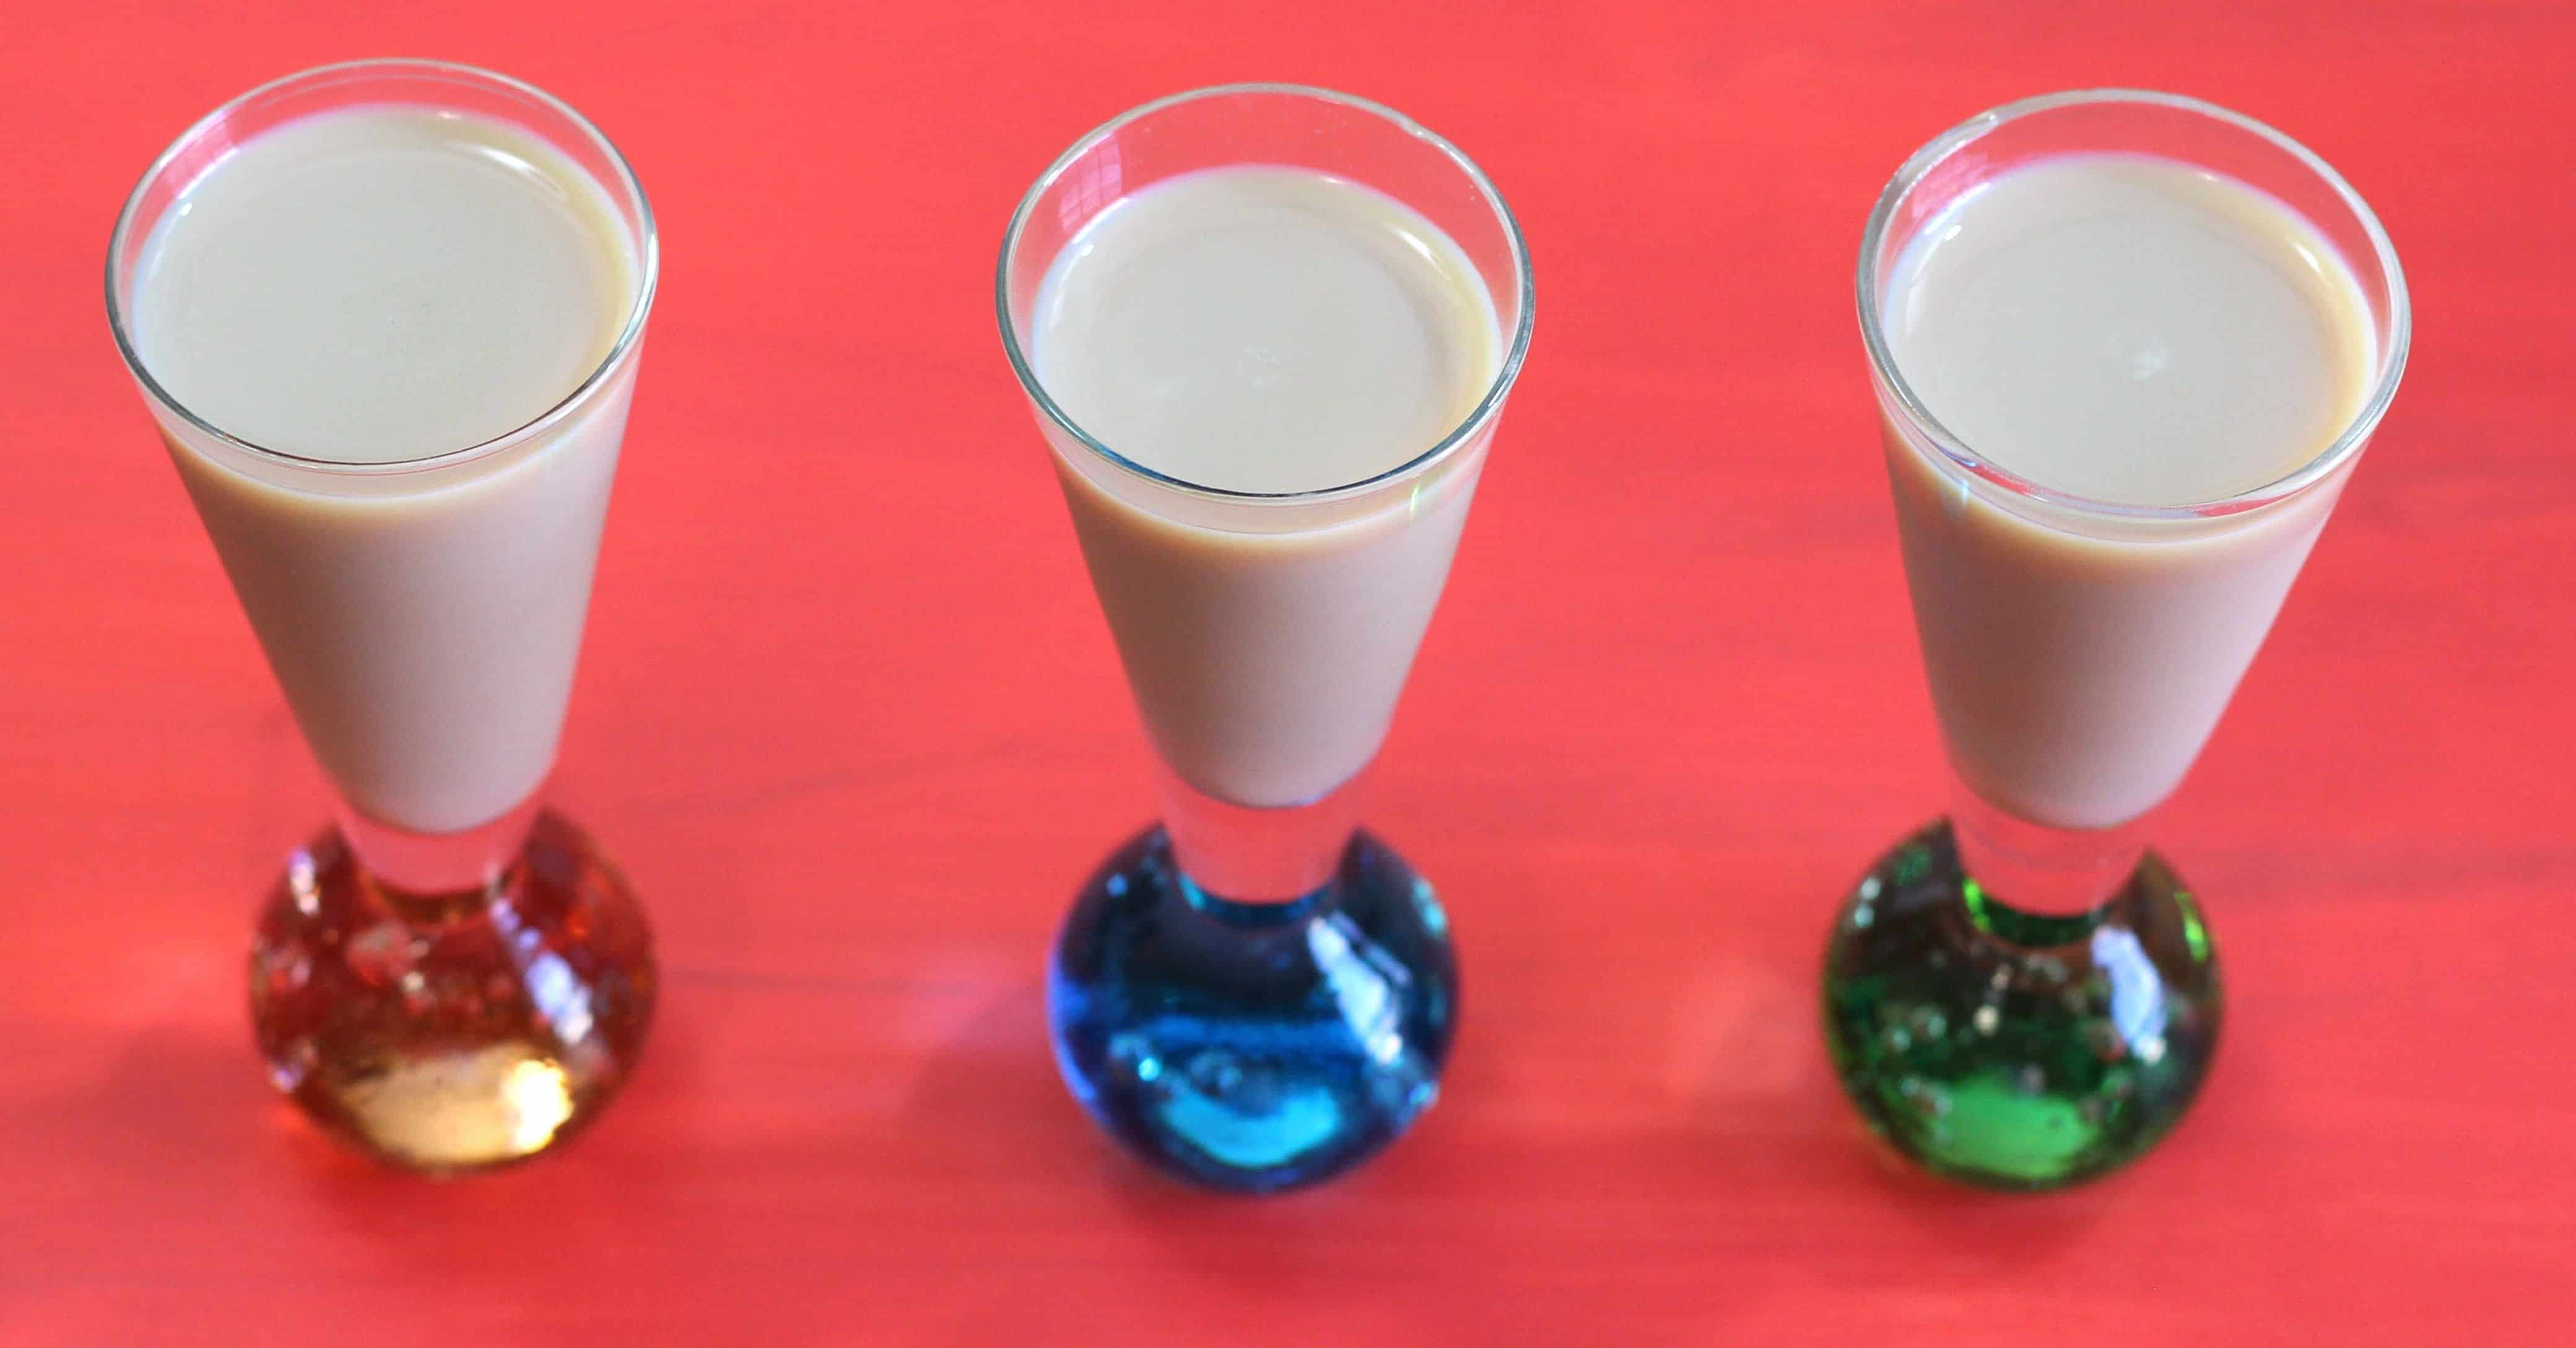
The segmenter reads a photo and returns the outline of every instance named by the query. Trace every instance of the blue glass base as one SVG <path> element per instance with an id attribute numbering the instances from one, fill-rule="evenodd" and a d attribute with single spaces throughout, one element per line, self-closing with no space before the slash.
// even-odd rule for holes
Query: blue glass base
<path id="1" fill-rule="evenodd" d="M 1457 1013 L 1457 980 L 1445 915 L 1432 890 L 1395 853 L 1364 832 L 1354 835 L 1331 882 L 1292 903 L 1239 903 L 1208 895 L 1183 875 L 1159 824 L 1121 847 L 1086 884 L 1066 921 L 1049 974 L 1051 1028 L 1058 1063 L 1072 1092 L 1114 1138 L 1152 1164 L 1181 1179 L 1223 1190 L 1266 1193 L 1321 1181 L 1361 1162 L 1401 1135 L 1436 1096 Z"/>

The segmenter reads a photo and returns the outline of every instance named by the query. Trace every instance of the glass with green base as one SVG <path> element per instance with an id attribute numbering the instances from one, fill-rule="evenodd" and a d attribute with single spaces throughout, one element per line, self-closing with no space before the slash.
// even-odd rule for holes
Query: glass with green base
<path id="1" fill-rule="evenodd" d="M 1981 115 L 1929 143 L 1900 169 L 1871 216 L 1859 260 L 1858 301 L 1926 672 L 1953 772 L 1952 811 L 1883 854 L 1847 896 L 1828 944 L 1823 985 L 1824 1029 L 1837 1074 L 1869 1127 L 1908 1159 L 1950 1178 L 2002 1189 L 2050 1189 L 2099 1176 L 2145 1154 L 2175 1126 L 2204 1085 L 2225 1011 L 2217 957 L 2198 897 L 2146 844 L 2147 820 L 2187 773 L 2261 642 L 2400 379 L 2411 327 L 2405 285 L 2387 236 L 2360 197 L 2315 154 L 2252 119 L 2192 99 L 2137 91 L 2087 91 L 2034 98 Z M 2148 156 L 2254 188 L 2305 221 L 2345 265 L 2368 329 L 2370 379 L 2344 429 L 2296 470 L 2246 492 L 2178 505 L 2121 505 L 2058 491 L 2001 467 L 1939 422 L 1897 366 L 1887 319 L 1909 245 L 1958 237 L 1955 207 L 2012 170 L 2053 156 Z"/>
<path id="2" fill-rule="evenodd" d="M 1963 790 L 1960 806 L 1889 851 L 1856 886 L 1837 923 L 1827 957 L 1825 1017 L 1835 1068 L 1867 1122 L 1897 1150 L 1937 1173 L 1995 1188 L 2046 1189 L 2096 1176 L 2144 1153 L 2179 1121 L 2203 1082 L 2217 1044 L 2224 1006 L 2216 954 L 2195 898 L 2160 857 L 2135 846 L 2104 851 L 2079 835 L 2062 871 L 1982 850 L 1993 831 L 2028 831 Z M 2082 903 L 2079 873 L 2100 878 L 2096 902 Z"/>

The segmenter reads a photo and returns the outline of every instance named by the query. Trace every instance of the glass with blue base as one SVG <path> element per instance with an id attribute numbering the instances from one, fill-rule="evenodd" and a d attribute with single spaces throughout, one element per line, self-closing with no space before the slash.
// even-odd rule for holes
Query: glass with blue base
<path id="1" fill-rule="evenodd" d="M 1355 97 L 1301 86 L 1245 85 L 1194 91 L 1133 109 L 1082 138 L 1037 180 L 1012 219 L 999 268 L 996 308 L 1006 352 L 1043 433 L 1156 757 L 1163 818 L 1116 849 L 1081 888 L 1055 949 L 1048 981 L 1052 1043 L 1069 1089 L 1113 1139 L 1166 1174 L 1213 1189 L 1263 1193 L 1318 1182 L 1366 1160 L 1403 1134 L 1436 1097 L 1458 1017 L 1458 976 L 1441 897 L 1393 848 L 1357 827 L 1361 791 L 1440 591 L 1531 326 L 1528 264 L 1517 226 L 1493 185 L 1456 147 L 1394 111 Z M 1388 472 L 1318 490 L 1262 495 L 1187 482 L 1142 466 L 1077 422 L 1047 389 L 1030 354 L 1033 318 L 1047 271 L 1088 223 L 1134 193 L 1177 175 L 1238 166 L 1287 167 L 1363 184 L 1413 209 L 1456 243 L 1493 308 L 1493 376 L 1462 421 Z"/>

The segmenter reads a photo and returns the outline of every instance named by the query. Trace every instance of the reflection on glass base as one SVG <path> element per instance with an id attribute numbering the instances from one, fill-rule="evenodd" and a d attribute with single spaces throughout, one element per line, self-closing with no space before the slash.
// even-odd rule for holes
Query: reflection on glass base
<path id="1" fill-rule="evenodd" d="M 392 888 L 360 866 L 337 828 L 296 854 L 262 914 L 249 965 L 253 1029 L 277 1085 L 328 1133 L 383 1161 L 419 1171 L 454 1172 L 517 1162 L 565 1140 L 595 1117 L 631 1071 L 655 1007 L 656 976 L 643 914 L 622 879 L 580 831 L 550 811 L 538 814 L 524 849 L 489 887 L 459 894 L 421 896 Z"/>
<path id="2" fill-rule="evenodd" d="M 1942 820 L 1896 846 L 1862 880 L 1837 921 L 1825 961 L 1824 1020 L 1831 1056 L 1845 1088 L 1867 1123 L 1900 1152 L 1940 1175 L 1997 1189 L 2053 1189 L 2099 1176 L 2146 1153 L 2178 1122 L 2199 1090 L 2215 1054 L 2223 1010 L 2217 963 L 2196 902 L 2159 857 L 2149 852 L 2119 892 L 2089 912 L 2058 916 L 2017 912 L 1983 893 L 1960 867 L 1950 825 Z"/>
<path id="3" fill-rule="evenodd" d="M 1355 834 L 1331 883 L 1288 903 L 1238 903 L 1206 895 L 1175 866 L 1167 834 L 1157 825 L 1124 845 L 1087 883 L 1067 920 L 1050 971 L 1050 1013 L 1057 1060 L 1071 1090 L 1113 1137 L 1169 1174 L 1211 1187 L 1253 1193 L 1318 1182 L 1363 1161 L 1401 1134 L 1434 1099 L 1455 1023 L 1457 980 L 1444 912 L 1433 891 L 1395 853 L 1364 832 Z"/>

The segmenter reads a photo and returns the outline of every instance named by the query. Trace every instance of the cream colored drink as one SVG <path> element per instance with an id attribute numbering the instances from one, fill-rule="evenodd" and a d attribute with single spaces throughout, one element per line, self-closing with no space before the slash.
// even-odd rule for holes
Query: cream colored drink
<path id="1" fill-rule="evenodd" d="M 1168 765 L 1193 788 L 1233 804 L 1269 809 L 1312 802 L 1357 774 L 1378 750 L 1443 583 L 1482 467 L 1483 441 L 1463 446 L 1399 491 L 1310 497 L 1394 471 L 1429 452 L 1470 417 L 1498 374 L 1503 349 L 1491 298 L 1459 247 L 1416 211 L 1370 188 L 1302 169 L 1238 165 L 1162 180 L 1109 207 L 1066 244 L 1040 287 L 1028 345 L 1039 383 L 1072 421 L 1116 454 L 1170 483 L 1131 473 L 1048 427 L 1073 521 L 1150 737 Z"/>
<path id="2" fill-rule="evenodd" d="M 2048 495 L 2124 507 L 2207 507 L 2264 487 L 2320 457 L 2361 412 L 2374 372 L 2375 333 L 2361 289 L 2343 260 L 2310 223 L 2270 196 L 2206 170 L 2140 155 L 2082 154 L 2043 159 L 2002 172 L 1925 222 L 1885 283 L 1881 322 L 1898 371 L 1939 424 L 1976 459 Z M 1931 689 L 1951 758 L 1966 783 L 1993 804 L 2032 822 L 2067 828 L 2115 827 L 2152 809 L 2180 782 L 2220 717 L 2332 508 L 2341 480 L 2258 509 L 2155 514 L 2056 504 L 1979 479 L 1887 419 L 1884 430 L 1901 538 Z"/>
<path id="3" fill-rule="evenodd" d="M 478 116 L 403 105 L 370 105 L 314 114 L 249 137 L 188 186 L 154 226 L 134 275 L 130 329 L 139 364 L 172 400 L 224 434 L 162 414 L 171 453 L 310 746 L 355 809 L 383 823 L 420 832 L 462 831 L 509 813 L 549 772 L 569 692 L 635 364 L 572 400 L 608 358 L 639 304 L 640 261 L 615 205 L 589 174 L 533 135 Z"/>

